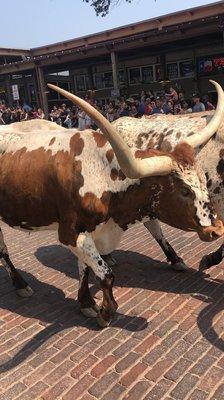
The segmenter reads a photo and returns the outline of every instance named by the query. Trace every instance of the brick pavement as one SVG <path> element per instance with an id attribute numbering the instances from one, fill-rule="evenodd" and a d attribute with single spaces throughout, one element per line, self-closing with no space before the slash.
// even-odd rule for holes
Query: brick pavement
<path id="1" fill-rule="evenodd" d="M 202 244 L 195 235 L 164 227 L 167 235 L 172 244 L 182 255 L 192 269 L 189 273 L 179 273 L 172 271 L 164 261 L 164 256 L 154 241 L 142 226 L 132 229 L 125 235 L 120 248 L 115 254 L 119 264 L 114 270 L 116 276 L 114 293 L 119 305 L 117 315 L 110 327 L 101 331 L 95 321 L 81 315 L 76 301 L 78 284 L 76 260 L 72 253 L 58 243 L 54 233 L 44 232 L 30 235 L 13 230 L 3 225 L 6 241 L 13 260 L 35 291 L 34 297 L 27 299 L 21 299 L 16 296 L 5 271 L 0 270 L 0 400 L 29 400 L 33 399 L 52 400 L 58 399 L 71 400 L 92 400 L 96 399 L 111 400 L 123 399 L 130 400 L 208 400 L 224 400 L 224 323 L 223 306 L 224 277 L 222 267 L 213 267 L 207 275 L 200 274 L 195 270 L 202 255 L 217 247 L 220 243 Z M 102 298 L 93 278 L 91 289 L 98 302 Z"/>

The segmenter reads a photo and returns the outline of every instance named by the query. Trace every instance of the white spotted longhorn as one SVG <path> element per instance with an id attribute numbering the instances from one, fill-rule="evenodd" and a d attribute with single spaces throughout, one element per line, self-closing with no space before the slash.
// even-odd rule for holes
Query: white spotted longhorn
<path id="1" fill-rule="evenodd" d="M 208 125 L 176 146 L 172 151 L 163 151 L 136 146 L 129 146 L 118 133 L 114 125 L 110 124 L 96 109 L 82 99 L 55 86 L 49 85 L 51 89 L 55 90 L 69 99 L 83 109 L 98 125 L 100 132 L 89 130 L 81 131 L 64 129 L 46 121 L 30 121 L 18 124 L 14 124 L 0 128 L 0 215 L 2 220 L 13 227 L 33 231 L 41 229 L 57 229 L 60 242 L 69 247 L 78 257 L 80 284 L 78 297 L 82 311 L 85 315 L 97 317 L 100 326 L 107 326 L 117 308 L 117 304 L 113 296 L 112 289 L 114 277 L 110 268 L 102 256 L 106 255 L 115 249 L 124 231 L 131 225 L 147 219 L 157 218 L 175 227 L 188 231 L 196 231 L 202 240 L 211 241 L 223 235 L 223 223 L 217 220 L 211 208 L 204 173 L 195 163 L 194 147 L 207 141 L 217 131 L 224 116 L 224 94 L 221 87 L 215 82 L 219 97 L 217 110 Z M 30 295 L 32 291 L 15 269 L 11 262 L 2 235 L 1 239 L 1 255 L 19 294 L 25 296 Z M 88 287 L 88 277 L 90 267 L 99 279 L 103 293 L 103 303 L 99 308 L 90 294 Z"/>

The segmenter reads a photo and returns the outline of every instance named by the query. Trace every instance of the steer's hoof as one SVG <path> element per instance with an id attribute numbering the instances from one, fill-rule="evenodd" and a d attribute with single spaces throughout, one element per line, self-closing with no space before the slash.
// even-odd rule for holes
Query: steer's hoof
<path id="1" fill-rule="evenodd" d="M 105 328 L 109 326 L 110 322 L 110 320 L 105 320 L 102 316 L 100 311 L 97 316 L 97 320 L 98 324 L 101 328 Z"/>
<path id="2" fill-rule="evenodd" d="M 30 297 L 32 296 L 34 292 L 30 286 L 26 286 L 25 288 L 19 289 L 16 290 L 17 295 L 24 298 Z"/>
<path id="3" fill-rule="evenodd" d="M 183 262 L 185 261 L 179 261 L 179 262 L 172 264 L 171 265 L 172 269 L 176 271 L 187 271 L 191 269 Z"/>
<path id="4" fill-rule="evenodd" d="M 200 262 L 199 267 L 199 271 L 202 272 L 207 269 L 208 269 L 212 266 L 209 262 L 209 260 L 207 256 L 205 256 L 207 255 L 203 256 Z"/>
<path id="5" fill-rule="evenodd" d="M 82 308 L 82 306 L 80 310 L 81 312 L 84 316 L 92 318 L 92 317 L 96 318 L 100 309 L 97 304 L 96 304 L 91 307 L 87 308 Z"/>

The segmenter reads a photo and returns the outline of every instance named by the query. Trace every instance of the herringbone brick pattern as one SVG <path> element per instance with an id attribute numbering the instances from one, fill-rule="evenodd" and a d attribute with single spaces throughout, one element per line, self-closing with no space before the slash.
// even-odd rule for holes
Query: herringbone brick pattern
<path id="1" fill-rule="evenodd" d="M 76 260 L 72 253 L 57 242 L 55 233 L 43 232 L 31 235 L 13 230 L 3 225 L 6 241 L 12 258 L 15 264 L 36 292 L 31 299 L 22 299 L 17 297 L 5 272 L 0 269 L 0 400 L 29 400 L 33 399 L 52 400 L 58 399 L 71 400 L 92 400 L 96 399 L 111 400 L 123 399 L 130 400 L 224 400 L 224 394 L 224 278 L 222 266 L 212 268 L 206 276 L 197 272 L 198 263 L 202 255 L 218 247 L 220 243 L 204 244 L 193 234 L 185 233 L 165 226 L 165 231 L 171 243 L 192 269 L 186 273 L 173 272 L 166 263 L 162 252 L 143 226 L 131 229 L 124 237 L 120 249 L 114 253 L 119 265 L 113 269 L 116 276 L 114 294 L 120 306 L 111 326 L 104 330 L 99 329 L 95 320 L 87 318 L 80 314 L 77 302 L 78 276 Z M 93 277 L 91 291 L 99 302 L 102 296 Z"/>

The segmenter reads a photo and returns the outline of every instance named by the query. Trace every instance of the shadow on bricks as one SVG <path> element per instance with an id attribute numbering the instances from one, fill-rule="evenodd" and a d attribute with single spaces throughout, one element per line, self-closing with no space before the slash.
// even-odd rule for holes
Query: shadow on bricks
<path id="1" fill-rule="evenodd" d="M 208 280 L 209 275 L 194 270 L 178 273 L 173 271 L 167 263 L 154 260 L 149 257 L 130 251 L 117 251 L 113 253 L 117 260 L 117 265 L 114 269 L 115 279 L 115 287 L 125 287 L 145 289 L 167 293 L 190 295 L 196 292 L 207 305 L 198 313 L 197 323 L 202 335 L 213 345 L 224 351 L 224 343 L 212 327 L 214 317 L 224 308 L 224 301 L 223 297 L 224 283 L 217 280 Z M 31 299 L 20 299 L 12 291 L 10 283 L 5 284 L 5 279 L 1 279 L 1 284 L 4 288 L 1 292 L 0 307 L 28 318 L 37 318 L 45 328 L 39 332 L 11 359 L 0 366 L 0 372 L 6 371 L 18 365 L 22 362 L 39 347 L 53 336 L 66 329 L 76 326 L 82 326 L 96 331 L 100 329 L 94 319 L 86 318 L 79 313 L 78 302 L 74 299 L 66 298 L 63 291 L 52 285 L 37 280 L 32 274 L 23 272 L 23 276 L 36 292 Z M 36 251 L 35 256 L 43 265 L 61 272 L 74 279 L 78 279 L 77 259 L 67 248 L 59 245 L 41 247 Z M 148 323 L 145 318 L 131 315 L 125 315 L 118 312 L 111 326 L 134 331 L 145 329 Z M 91 289 L 94 293 L 98 292 L 98 287 L 95 283 Z"/>
<path id="2" fill-rule="evenodd" d="M 224 309 L 224 286 L 223 281 L 208 279 L 210 274 L 208 274 L 191 269 L 187 272 L 174 272 L 167 263 L 154 260 L 139 253 L 128 251 L 115 251 L 113 254 L 117 261 L 117 267 L 113 268 L 115 276 L 115 285 L 122 287 L 134 287 L 156 291 L 163 291 L 169 293 L 185 294 L 190 295 L 197 292 L 201 300 L 207 305 L 199 313 L 197 319 L 198 326 L 203 336 L 214 346 L 224 352 L 224 342 L 213 328 L 213 319 Z M 78 270 L 71 265 L 77 265 L 76 257 L 65 247 L 58 245 L 39 248 L 35 254 L 37 258 L 40 262 L 48 267 L 53 268 L 65 273 L 70 277 L 74 277 L 78 280 Z M 53 249 L 55 253 L 55 260 L 64 259 L 63 264 L 53 261 L 52 256 L 48 258 L 47 253 L 52 254 Z M 97 286 L 93 286 L 92 292 L 96 293 L 98 289 Z"/>
<path id="3" fill-rule="evenodd" d="M 64 292 L 54 286 L 40 281 L 31 274 L 17 269 L 31 286 L 34 290 L 34 295 L 30 298 L 23 299 L 17 296 L 12 289 L 10 280 L 5 275 L 4 271 L 0 269 L 0 291 L 1 295 L 0 300 L 0 308 L 8 310 L 24 317 L 37 319 L 44 329 L 39 332 L 23 346 L 15 356 L 0 366 L 0 374 L 15 367 L 24 361 L 43 344 L 53 336 L 67 329 L 77 326 L 85 327 L 91 330 L 99 331 L 100 329 L 95 319 L 84 317 L 79 311 L 79 303 L 74 299 L 66 298 Z M 76 259 L 71 252 L 62 246 L 52 246 L 63 260 L 62 264 L 56 262 L 55 255 L 48 258 L 46 248 L 38 249 L 37 254 L 44 264 L 63 272 L 63 263 L 68 264 L 66 268 L 66 273 L 73 278 L 78 279 L 76 268 L 74 268 L 74 263 L 76 263 Z M 116 317 L 113 321 L 113 326 L 126 329 L 130 331 L 142 330 L 146 328 L 148 324 L 147 319 L 137 316 L 123 315 L 117 311 Z M 91 289 L 96 292 L 98 290 L 95 284 Z M 73 263 L 73 268 L 71 268 L 71 260 Z M 1 285 L 4 290 L 1 292 Z"/>

